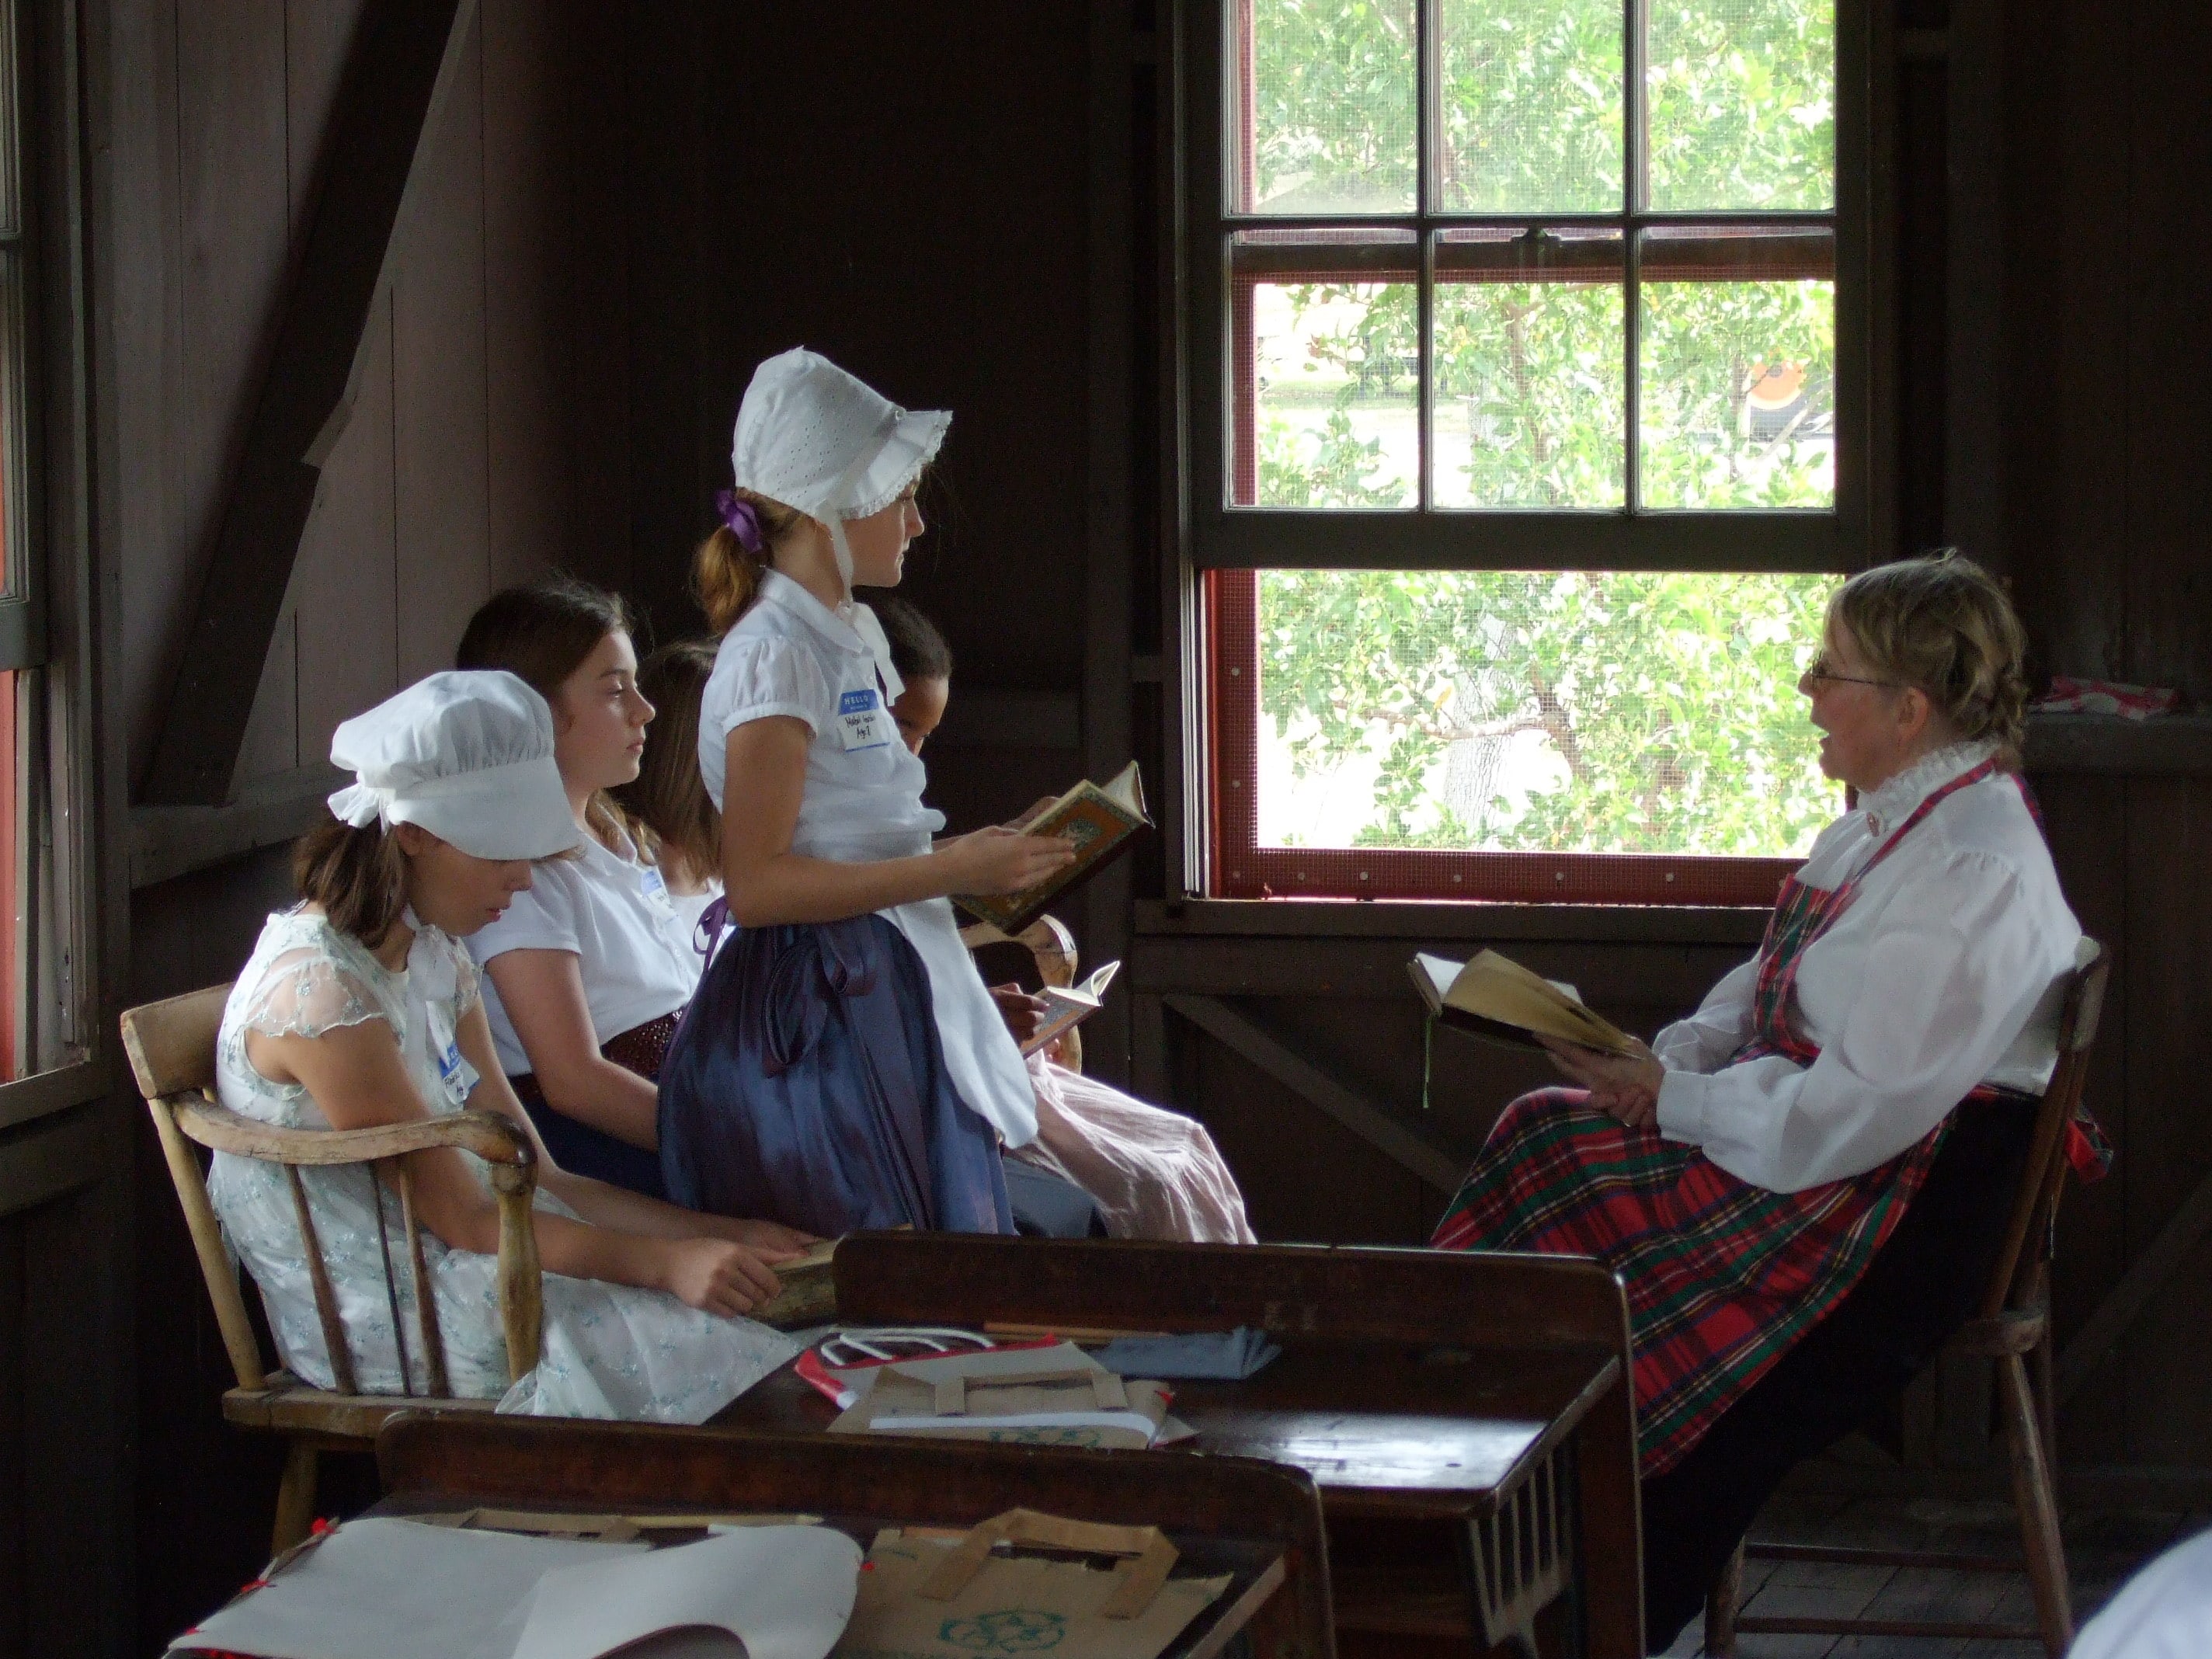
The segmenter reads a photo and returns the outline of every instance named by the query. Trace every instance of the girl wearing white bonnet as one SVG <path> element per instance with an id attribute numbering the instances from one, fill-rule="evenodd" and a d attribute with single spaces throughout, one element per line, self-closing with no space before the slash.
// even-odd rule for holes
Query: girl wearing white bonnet
<path id="1" fill-rule="evenodd" d="M 737 1227 L 565 1173 L 550 1161 L 495 1062 L 473 966 L 458 940 L 495 918 L 531 881 L 531 861 L 569 851 L 578 836 L 556 763 L 551 714 L 538 694 L 507 672 L 437 673 L 337 729 L 331 757 L 357 781 L 330 799 L 335 821 L 304 836 L 295 855 L 301 904 L 270 916 L 228 1001 L 217 1043 L 220 1100 L 238 1113 L 283 1127 L 353 1129 L 477 1109 L 502 1112 L 538 1150 L 538 1243 L 544 1269 L 543 1358 L 534 1372 L 508 1386 L 495 1284 L 497 1212 L 479 1164 L 449 1148 L 410 1155 L 410 1171 L 453 1393 L 501 1398 L 502 1411 L 700 1423 L 797 1351 L 781 1334 L 739 1316 L 776 1288 L 769 1268 L 733 1237 Z M 421 1352 L 398 1347 L 383 1267 L 384 1240 L 402 1221 L 356 1167 L 300 1170 L 360 1386 L 386 1394 L 428 1384 Z M 229 1241 L 258 1282 L 287 1369 L 320 1387 L 335 1386 L 288 1184 L 277 1165 L 216 1153 L 209 1188 Z M 411 1284 L 400 1276 L 400 1320 L 412 1328 Z"/>
<path id="2" fill-rule="evenodd" d="M 896 586 L 908 544 L 925 528 L 913 496 L 951 417 L 900 409 L 825 359 L 800 348 L 762 363 L 744 397 L 732 441 L 735 488 L 718 499 L 724 523 L 699 550 L 695 586 L 721 643 L 701 706 L 698 758 L 708 792 L 722 815 L 721 873 L 730 922 L 669 1050 L 659 1077 L 659 1147 L 669 1198 L 718 1214 L 764 1217 L 827 1237 L 873 1226 L 1007 1232 L 1014 1230 L 999 1151 L 1036 1137 L 1035 1102 L 1023 1060 L 959 939 L 947 895 L 1020 891 L 1073 857 L 1066 842 L 992 829 L 932 845 L 943 816 L 921 805 L 926 771 L 901 740 L 888 708 L 902 690 L 880 624 L 851 587 Z"/>

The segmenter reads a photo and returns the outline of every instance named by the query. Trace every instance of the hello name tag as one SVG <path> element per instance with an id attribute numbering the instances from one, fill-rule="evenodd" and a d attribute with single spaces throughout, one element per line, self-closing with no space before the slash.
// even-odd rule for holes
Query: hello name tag
<path id="1" fill-rule="evenodd" d="M 872 687 L 842 691 L 839 697 L 838 729 L 842 748 L 848 752 L 888 747 L 896 736 L 877 689 Z"/>
<path id="2" fill-rule="evenodd" d="M 432 1050 L 436 1059 L 441 1086 L 448 1100 L 456 1106 L 465 1105 L 481 1078 L 459 1049 L 457 1039 L 452 1033 L 442 1029 L 444 1021 L 433 1018 L 429 1034 Z"/>

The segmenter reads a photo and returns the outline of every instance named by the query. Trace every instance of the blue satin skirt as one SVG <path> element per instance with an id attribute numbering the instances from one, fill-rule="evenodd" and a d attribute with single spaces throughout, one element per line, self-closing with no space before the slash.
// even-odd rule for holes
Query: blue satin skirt
<path id="1" fill-rule="evenodd" d="M 918 1230 L 1009 1233 L 1014 1231 L 996 1133 L 957 1093 L 943 1065 L 926 969 L 896 925 L 873 915 L 836 922 L 733 930 L 720 944 L 670 1045 L 659 1077 L 659 1141 L 663 1179 L 670 1201 L 708 1213 L 774 1220 L 824 1237 L 907 1224 Z"/>

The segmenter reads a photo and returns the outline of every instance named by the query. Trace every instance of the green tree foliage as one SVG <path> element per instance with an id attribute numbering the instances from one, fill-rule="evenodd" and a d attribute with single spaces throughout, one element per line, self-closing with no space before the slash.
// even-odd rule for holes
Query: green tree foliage
<path id="1" fill-rule="evenodd" d="M 1358 752 L 1383 750 L 1373 820 L 1358 839 L 1361 845 L 1771 855 L 1802 848 L 1840 807 L 1839 792 L 1818 773 L 1811 727 L 1795 681 L 1818 641 L 1831 578 L 1794 575 L 1610 573 L 1267 571 L 1259 578 L 1262 708 L 1301 773 L 1334 767 Z M 1564 763 L 1565 784 L 1517 804 L 1487 787 L 1501 745 L 1523 732 L 1539 732 Z M 1474 790 L 1438 788 L 1437 770 L 1457 746 Z"/>
<path id="2" fill-rule="evenodd" d="M 1795 674 L 1816 642 L 1829 583 L 1817 577 L 1610 573 L 1267 572 L 1261 579 L 1262 706 L 1303 773 L 1378 753 L 1382 765 L 1364 844 L 1767 854 L 1798 848 L 1838 809 L 1838 793 L 1819 776 Z M 1618 276 L 1565 255 L 1566 230 L 1523 229 L 1510 281 L 1438 278 L 1431 349 L 1440 450 L 1431 470 L 1437 504 L 1448 507 L 1618 510 L 1626 503 L 1626 249 L 1610 240 Z M 1686 280 L 1647 242 L 1638 369 L 1639 507 L 1695 508 L 1824 507 L 1832 500 L 1833 287 L 1745 264 L 1725 280 Z M 1437 0 L 1440 44 L 1437 173 L 1443 210 L 1528 215 L 1618 211 L 1625 193 L 1624 0 Z M 1833 0 L 1647 0 L 1648 200 L 1657 210 L 1826 210 L 1834 193 Z M 1407 212 L 1413 204 L 1414 15 L 1413 0 L 1253 0 L 1253 175 L 1261 210 Z M 1306 353 L 1297 386 L 1258 389 L 1259 504 L 1294 508 L 1412 507 L 1402 459 L 1385 456 L 1378 413 L 1404 410 L 1419 360 L 1419 295 L 1413 284 L 1346 283 L 1292 287 L 1286 297 Z M 1486 787 L 1502 744 L 1540 732 L 1564 781 L 1523 800 Z"/>

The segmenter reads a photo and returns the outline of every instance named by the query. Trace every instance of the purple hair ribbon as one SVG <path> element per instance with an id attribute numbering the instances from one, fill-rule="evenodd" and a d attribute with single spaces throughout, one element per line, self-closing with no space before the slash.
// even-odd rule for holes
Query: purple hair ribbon
<path id="1" fill-rule="evenodd" d="M 714 502 L 724 525 L 732 532 L 747 551 L 758 556 L 765 551 L 765 544 L 757 510 L 751 503 L 738 496 L 733 489 L 717 491 Z"/>

